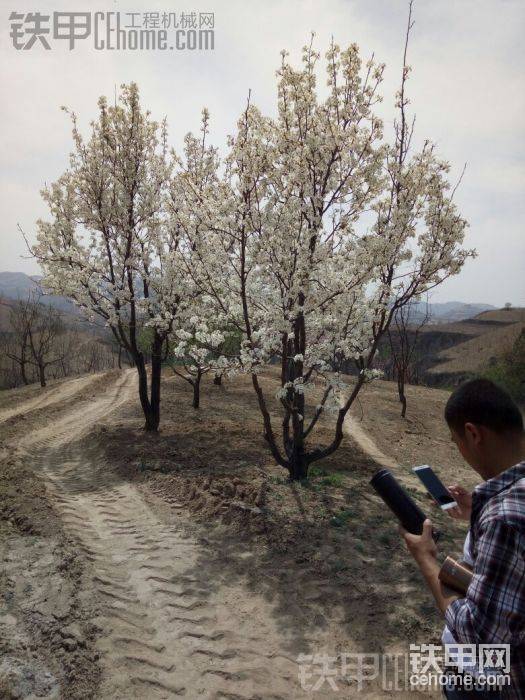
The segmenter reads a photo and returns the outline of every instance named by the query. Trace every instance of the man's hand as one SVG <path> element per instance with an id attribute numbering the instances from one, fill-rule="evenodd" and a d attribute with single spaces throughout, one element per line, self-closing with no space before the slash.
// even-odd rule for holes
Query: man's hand
<path id="1" fill-rule="evenodd" d="M 425 580 L 435 599 L 439 609 L 444 614 L 450 603 L 459 598 L 458 594 L 445 588 L 441 583 L 439 579 L 439 574 L 440 566 L 437 560 L 437 547 L 432 537 L 432 524 L 430 520 L 426 519 L 423 525 L 423 530 L 421 535 L 412 535 L 402 528 L 400 528 L 408 549 L 414 558 Z"/>
<path id="2" fill-rule="evenodd" d="M 427 518 L 423 524 L 422 535 L 416 535 L 409 533 L 400 526 L 400 531 L 404 539 L 408 549 L 414 558 L 420 565 L 430 560 L 435 561 L 437 556 L 437 547 L 432 535 L 433 530 L 431 521 Z"/>
<path id="3" fill-rule="evenodd" d="M 455 519 L 467 521 L 470 521 L 470 519 L 472 508 L 472 493 L 468 491 L 458 484 L 455 484 L 447 487 L 450 494 L 454 499 L 458 505 L 445 511 L 445 512 Z"/>

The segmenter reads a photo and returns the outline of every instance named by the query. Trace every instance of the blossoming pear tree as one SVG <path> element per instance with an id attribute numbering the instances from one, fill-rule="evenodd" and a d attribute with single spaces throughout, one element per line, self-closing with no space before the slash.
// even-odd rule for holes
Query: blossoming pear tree
<path id="1" fill-rule="evenodd" d="M 407 124 L 405 86 L 409 71 L 405 59 L 397 106 L 400 116 L 395 125 L 393 143 L 386 142 L 381 121 L 374 112 L 385 66 L 370 60 L 363 66 L 356 44 L 342 50 L 333 42 L 326 55 L 328 96 L 318 97 L 316 67 L 320 56 L 309 46 L 304 47 L 302 67 L 294 70 L 284 52 L 278 75 L 278 111 L 275 119 L 266 117 L 249 101 L 229 142 L 229 154 L 220 166 L 214 149 L 206 145 L 207 113 L 203 121 L 202 138 L 188 137 L 191 152 L 176 190 L 184 195 L 175 212 L 192 252 L 192 277 L 197 287 L 213 301 L 216 319 L 243 332 L 239 363 L 250 375 L 263 419 L 265 437 L 274 458 L 295 480 L 307 477 L 309 465 L 332 454 L 341 445 L 345 417 L 364 384 L 378 374 L 373 365 L 378 344 L 397 310 L 458 272 L 471 252 L 461 247 L 467 222 L 459 215 L 447 182 L 448 164 L 437 157 L 429 141 L 418 150 L 412 148 L 413 124 Z M 280 438 L 271 415 L 272 403 L 260 377 L 262 368 L 278 361 L 280 368 L 278 399 L 281 409 Z M 335 412 L 333 435 L 328 445 L 314 443 L 315 428 L 323 412 Z M 351 386 L 332 370 L 334 358 L 352 358 L 356 367 L 356 379 Z"/>
<path id="2" fill-rule="evenodd" d="M 171 350 L 171 364 L 173 372 L 191 385 L 193 390 L 192 405 L 197 410 L 200 406 L 200 390 L 202 377 L 209 372 L 220 374 L 228 368 L 228 360 L 220 354 L 219 350 L 226 337 L 221 330 L 210 328 L 206 310 L 196 305 L 193 315 L 185 319 L 174 332 Z"/>
<path id="3" fill-rule="evenodd" d="M 133 360 L 138 374 L 139 394 L 147 430 L 157 430 L 160 418 L 160 385 L 162 356 L 176 316 L 181 296 L 180 278 L 178 272 L 178 235 L 166 223 L 165 203 L 171 168 L 167 144 L 166 124 L 153 121 L 149 113 L 141 108 L 137 85 L 123 85 L 116 104 L 108 105 L 105 98 L 100 98 L 98 118 L 91 123 L 91 132 L 87 141 L 81 135 L 75 114 L 71 113 L 74 145 L 69 167 L 55 183 L 43 190 L 42 194 L 50 209 L 51 220 L 38 222 L 37 244 L 31 249 L 45 273 L 44 284 L 49 291 L 69 297 L 91 318 L 100 317 L 110 328 L 117 342 L 126 349 Z M 138 338 L 145 327 L 151 330 L 141 335 L 149 339 L 151 359 L 151 379 L 149 383 L 144 354 Z"/>
<path id="4" fill-rule="evenodd" d="M 221 350 L 228 336 L 227 328 L 220 325 L 222 314 L 218 320 L 212 300 L 199 280 L 197 271 L 203 269 L 202 262 L 203 247 L 200 237 L 202 228 L 199 216 L 194 214 L 191 207 L 187 206 L 188 187 L 192 200 L 202 199 L 205 192 L 210 193 L 210 185 L 218 182 L 216 174 L 219 166 L 217 151 L 206 143 L 209 119 L 208 111 L 203 109 L 200 139 L 187 133 L 182 158 L 173 152 L 174 160 L 177 167 L 171 180 L 167 200 L 170 227 L 176 232 L 180 242 L 178 251 L 180 275 L 184 282 L 185 296 L 171 336 L 170 352 L 171 364 L 174 373 L 189 382 L 193 389 L 193 407 L 197 409 L 200 405 L 200 389 L 202 377 L 209 372 L 221 377 L 230 368 L 231 361 L 223 356 Z M 206 259 L 211 255 L 210 251 L 206 251 Z"/>

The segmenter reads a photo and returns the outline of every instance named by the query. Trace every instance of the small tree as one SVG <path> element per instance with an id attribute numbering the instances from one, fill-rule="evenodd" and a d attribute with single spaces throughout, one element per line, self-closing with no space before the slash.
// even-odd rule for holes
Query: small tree
<path id="1" fill-rule="evenodd" d="M 175 333 L 175 340 L 172 349 L 172 362 L 171 366 L 174 373 L 189 383 L 193 389 L 192 407 L 196 409 L 200 408 L 200 390 L 202 377 L 209 372 L 220 373 L 225 369 L 227 362 L 221 356 L 217 356 L 216 350 L 223 341 L 223 335 L 218 331 L 210 331 L 205 323 L 197 316 L 192 316 L 183 327 Z"/>
<path id="2" fill-rule="evenodd" d="M 117 343 L 130 355 L 138 373 L 140 399 L 145 418 L 145 430 L 157 430 L 160 418 L 160 385 L 163 348 L 171 331 L 180 298 L 180 290 L 176 268 L 178 239 L 175 232 L 166 225 L 165 194 L 171 167 L 168 161 L 166 124 L 153 121 L 141 108 L 137 85 L 123 86 L 117 104 L 109 107 L 105 98 L 100 98 L 98 119 L 91 124 L 91 135 L 86 142 L 79 132 L 76 116 L 72 114 L 74 147 L 69 168 L 53 185 L 41 192 L 51 211 L 51 222 L 39 220 L 37 244 L 31 249 L 45 272 L 44 284 L 51 291 L 71 298 L 90 318 L 99 317 L 109 326 Z M 151 384 L 149 388 L 144 351 L 140 346 L 139 336 L 144 327 L 150 328 Z"/>
<path id="3" fill-rule="evenodd" d="M 29 334 L 29 344 L 31 351 L 31 362 L 36 366 L 41 387 L 46 387 L 46 371 L 49 366 L 61 362 L 69 350 L 68 346 L 58 345 L 57 340 L 65 334 L 65 327 L 61 316 L 57 310 L 50 306 L 40 304 L 37 308 Z"/>
<path id="4" fill-rule="evenodd" d="M 12 303 L 2 302 L 3 305 L 9 308 L 9 333 L 4 334 L 4 352 L 7 357 L 13 361 L 20 371 L 20 376 L 23 384 L 28 385 L 29 383 L 28 373 L 29 359 L 29 338 L 28 319 L 30 315 L 27 307 L 30 299 L 22 300 Z"/>
<path id="5" fill-rule="evenodd" d="M 410 302 L 398 309 L 393 320 L 393 326 L 388 328 L 387 332 L 391 354 L 393 376 L 397 383 L 399 400 L 401 404 L 401 416 L 406 418 L 407 402 L 405 387 L 407 382 L 413 381 L 412 371 L 415 352 L 421 330 L 428 322 L 430 316 L 427 301 L 424 314 L 418 314 L 414 302 Z"/>
<path id="6" fill-rule="evenodd" d="M 67 334 L 65 325 L 59 311 L 52 306 L 41 303 L 41 292 L 28 294 L 27 299 L 14 302 L 11 307 L 9 316 L 13 342 L 12 350 L 6 349 L 7 356 L 19 365 L 23 382 L 28 385 L 27 367 L 32 364 L 36 369 L 38 379 L 42 387 L 46 387 L 46 370 L 52 365 L 63 362 L 69 351 L 69 345 L 64 343 L 64 339 Z"/>

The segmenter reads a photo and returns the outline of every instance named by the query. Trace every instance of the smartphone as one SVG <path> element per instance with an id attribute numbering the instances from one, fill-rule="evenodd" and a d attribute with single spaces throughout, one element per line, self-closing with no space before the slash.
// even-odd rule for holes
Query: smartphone
<path id="1" fill-rule="evenodd" d="M 419 478 L 429 493 L 442 510 L 447 510 L 457 505 L 457 503 L 437 476 L 429 465 L 422 465 L 413 468 L 412 470 Z"/>

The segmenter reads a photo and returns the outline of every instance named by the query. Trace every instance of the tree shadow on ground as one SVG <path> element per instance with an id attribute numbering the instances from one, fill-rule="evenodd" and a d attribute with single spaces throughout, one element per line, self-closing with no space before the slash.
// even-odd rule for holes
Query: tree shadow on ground
<path id="1" fill-rule="evenodd" d="M 169 492 L 171 500 L 184 500 L 185 491 L 198 481 L 208 503 L 213 502 L 213 479 L 234 479 L 254 488 L 264 481 L 267 495 L 260 512 L 242 511 L 226 524 L 218 511 L 194 509 L 195 533 L 202 543 L 198 558 L 188 575 L 198 580 L 200 588 L 210 597 L 234 586 L 243 586 L 265 602 L 290 654 L 315 653 L 321 644 L 327 653 L 352 652 L 381 653 L 394 648 L 408 650 L 408 644 L 438 642 L 442 623 L 416 568 L 400 540 L 396 522 L 382 501 L 372 492 L 368 481 L 378 466 L 347 437 L 336 453 L 321 464 L 321 475 L 302 484 L 287 482 L 286 472 L 273 464 L 263 439 L 255 397 L 245 381 L 214 389 L 205 387 L 201 412 L 191 410 L 190 391 L 182 384 L 172 381 L 164 383 L 163 411 L 165 416 L 161 434 L 152 437 L 138 430 L 140 414 L 122 413 L 122 420 L 103 435 L 111 466 L 127 477 L 148 481 L 162 473 L 160 493 Z M 461 529 L 439 514 L 432 516 L 444 534 L 441 547 L 446 554 L 460 550 Z M 320 440 L 329 439 L 330 429 L 320 424 Z M 331 487 L 329 476 L 335 473 L 341 475 L 341 483 Z M 142 472 L 136 465 L 146 465 Z"/>

